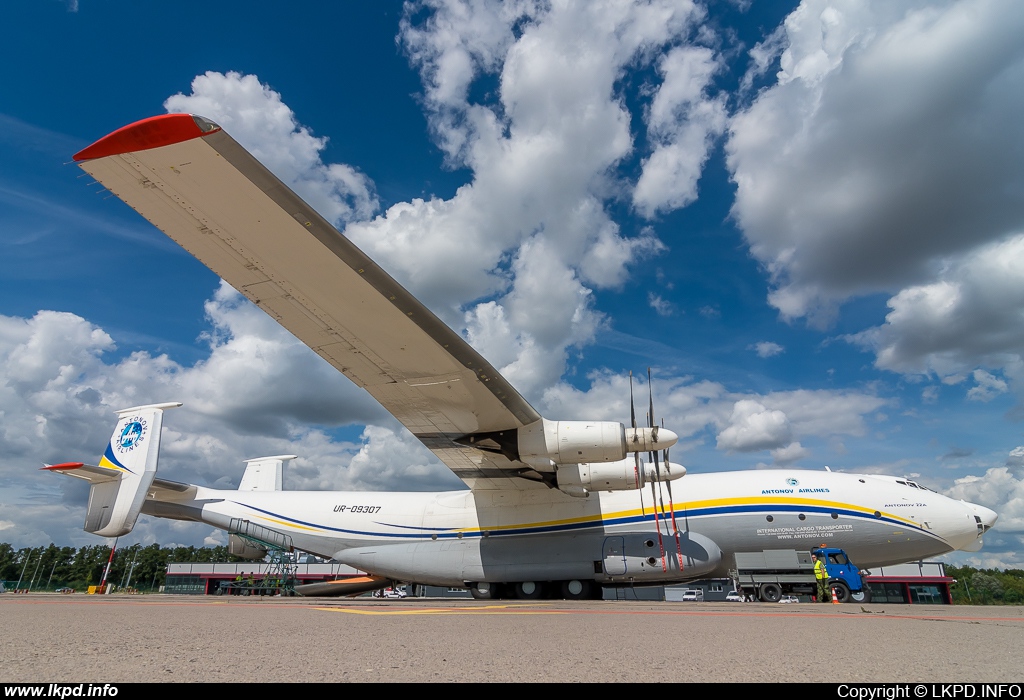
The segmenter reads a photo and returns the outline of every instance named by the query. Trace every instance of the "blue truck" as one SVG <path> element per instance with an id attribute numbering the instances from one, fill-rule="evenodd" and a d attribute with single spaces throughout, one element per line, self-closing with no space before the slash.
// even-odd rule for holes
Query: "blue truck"
<path id="1" fill-rule="evenodd" d="M 817 585 L 811 555 L 816 555 L 824 561 L 829 575 L 828 586 L 834 591 L 839 602 L 869 603 L 871 598 L 869 590 L 858 569 L 849 559 L 844 550 L 837 548 L 822 547 L 806 551 L 788 549 L 751 552 L 739 552 L 735 554 L 736 567 L 735 572 L 736 590 L 749 597 L 766 602 L 777 602 L 785 595 L 816 595 Z"/>

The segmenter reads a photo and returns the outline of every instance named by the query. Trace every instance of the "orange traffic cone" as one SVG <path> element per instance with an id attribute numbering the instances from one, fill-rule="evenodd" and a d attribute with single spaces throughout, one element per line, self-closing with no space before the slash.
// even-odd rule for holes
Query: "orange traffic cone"
<path id="1" fill-rule="evenodd" d="M 837 595 L 835 586 L 831 588 L 832 598 L 832 603 L 835 604 L 840 604 Z"/>

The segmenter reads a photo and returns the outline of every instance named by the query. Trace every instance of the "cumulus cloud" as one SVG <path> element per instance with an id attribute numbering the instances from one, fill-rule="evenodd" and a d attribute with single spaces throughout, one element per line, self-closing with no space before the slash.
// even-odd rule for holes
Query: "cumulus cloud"
<path id="1" fill-rule="evenodd" d="M 674 312 L 674 305 L 669 301 L 665 299 L 660 295 L 653 292 L 648 292 L 648 303 L 655 311 L 658 315 L 664 317 L 671 316 Z"/>
<path id="2" fill-rule="evenodd" d="M 1024 562 L 1020 554 L 1024 539 L 1024 480 L 1014 475 L 1008 467 L 988 468 L 983 475 L 970 475 L 957 479 L 952 488 L 945 491 L 945 495 L 991 508 L 1000 515 L 995 528 L 984 536 L 985 548 L 973 557 L 961 557 L 977 566 L 985 562 L 989 566 L 1021 566 Z"/>
<path id="3" fill-rule="evenodd" d="M 721 68 L 720 60 L 712 50 L 704 47 L 682 46 L 673 49 L 661 58 L 658 68 L 663 80 L 647 113 L 648 136 L 655 145 L 653 152 L 643 161 L 642 172 L 633 193 L 633 205 L 644 215 L 650 217 L 659 212 L 681 208 L 697 198 L 697 182 L 714 141 L 724 130 L 726 123 L 725 94 L 709 98 L 708 89 L 714 76 Z"/>
<path id="4" fill-rule="evenodd" d="M 535 396 L 564 372 L 567 348 L 589 342 L 600 317 L 592 311 L 591 290 L 621 287 L 635 263 L 665 249 L 650 230 L 626 236 L 605 205 L 629 185 L 616 180 L 615 169 L 634 153 L 629 113 L 618 90 L 623 75 L 655 64 L 661 50 L 683 43 L 703 13 L 691 2 L 574 4 L 461 2 L 438 0 L 407 6 L 399 38 L 424 86 L 423 98 L 432 135 L 452 167 L 467 167 L 472 177 L 451 199 L 427 198 L 397 204 L 371 221 L 350 224 L 344 232 L 452 325 L 463 328 L 479 347 L 506 348 L 499 363 L 522 392 Z M 695 116 L 715 60 L 706 50 L 699 57 L 686 55 L 663 66 L 655 125 L 665 144 L 674 143 Z M 539 279 L 550 279 L 563 310 L 547 310 L 534 288 Z M 704 157 L 699 157 L 686 176 L 695 181 Z"/>
<path id="5" fill-rule="evenodd" d="M 1003 380 L 983 370 L 979 369 L 973 372 L 973 376 L 977 384 L 967 392 L 968 399 L 985 402 L 989 401 L 1000 394 L 1005 393 L 1008 389 L 1007 383 Z"/>
<path id="6" fill-rule="evenodd" d="M 1016 2 L 989 0 L 932 3 L 911 2 L 805 0 L 785 21 L 781 34 L 764 44 L 753 62 L 759 67 L 770 63 L 774 45 L 783 46 L 776 81 L 731 119 L 726 158 L 738 191 L 732 211 L 753 253 L 771 275 L 770 301 L 784 317 L 826 322 L 841 301 L 853 295 L 914 287 L 934 295 L 936 304 L 948 292 L 932 279 L 942 268 L 978 247 L 1020 232 L 1024 223 L 1024 123 L 1018 117 L 1024 107 L 1024 13 Z M 995 315 L 1015 307 L 1016 302 L 996 300 Z"/>
<path id="7" fill-rule="evenodd" d="M 379 207 L 372 181 L 352 166 L 337 163 L 327 164 L 322 161 L 321 153 L 328 143 L 326 137 L 315 137 L 309 128 L 299 123 L 291 109 L 283 102 L 280 94 L 260 82 L 257 76 L 231 72 L 225 74 L 209 71 L 193 79 L 191 95 L 177 94 L 167 99 L 163 105 L 168 112 L 197 114 L 212 120 L 221 126 L 277 176 L 298 193 L 323 216 L 338 225 L 372 216 Z"/>
<path id="8" fill-rule="evenodd" d="M 776 466 L 785 466 L 796 462 L 810 455 L 810 451 L 803 447 L 800 442 L 795 441 L 784 447 L 771 450 L 773 461 Z"/>
<path id="9" fill-rule="evenodd" d="M 1022 467 L 1024 467 L 1024 446 L 1019 446 L 1011 450 L 1006 461 L 1006 466 L 1012 470 L 1016 469 L 1018 470 Z"/>
<path id="10" fill-rule="evenodd" d="M 744 399 L 735 403 L 730 420 L 730 425 L 719 433 L 717 439 L 718 447 L 725 450 L 747 452 L 768 449 L 777 449 L 789 444 L 792 436 L 792 431 L 784 411 L 768 409 L 756 400 Z"/>
<path id="11" fill-rule="evenodd" d="M 889 311 L 884 324 L 849 337 L 851 341 L 874 350 L 879 368 L 908 373 L 933 374 L 950 384 L 960 383 L 970 374 L 978 385 L 970 390 L 971 399 L 987 400 L 1009 388 L 1004 380 L 983 369 L 971 370 L 979 365 L 1000 370 L 1019 384 L 1024 366 L 1024 262 L 1024 235 L 1015 235 L 1006 240 L 982 246 L 947 265 L 931 283 L 907 287 L 888 300 Z"/>
<path id="12" fill-rule="evenodd" d="M 763 341 L 755 344 L 752 348 L 754 349 L 758 356 L 762 358 L 767 358 L 778 355 L 785 351 L 784 347 L 776 343 L 767 341 Z"/>

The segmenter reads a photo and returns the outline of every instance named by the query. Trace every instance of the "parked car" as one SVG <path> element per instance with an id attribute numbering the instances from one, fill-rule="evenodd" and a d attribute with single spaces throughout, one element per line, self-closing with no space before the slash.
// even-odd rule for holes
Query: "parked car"
<path id="1" fill-rule="evenodd" d="M 736 591 L 732 591 L 727 594 L 725 600 L 728 602 L 744 602 L 744 596 L 740 593 Z"/>
<path id="2" fill-rule="evenodd" d="M 681 600 L 684 601 L 692 601 L 703 602 L 704 598 L 704 594 L 702 589 L 683 589 Z"/>
<path id="3" fill-rule="evenodd" d="M 405 598 L 407 595 L 405 588 L 400 586 L 401 587 L 389 587 L 373 593 L 373 597 L 398 599 Z"/>
<path id="4" fill-rule="evenodd" d="M 67 594 L 73 593 L 75 589 L 68 587 L 62 587 L 55 590 L 56 593 Z"/>
<path id="5" fill-rule="evenodd" d="M 800 603 L 798 596 L 787 595 L 780 598 L 779 603 Z"/>

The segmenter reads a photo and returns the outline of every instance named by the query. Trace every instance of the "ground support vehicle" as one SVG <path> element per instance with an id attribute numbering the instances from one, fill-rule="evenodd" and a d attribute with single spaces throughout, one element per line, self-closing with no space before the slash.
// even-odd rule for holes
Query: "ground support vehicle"
<path id="1" fill-rule="evenodd" d="M 834 592 L 837 600 L 842 603 L 851 602 L 865 603 L 870 602 L 870 593 L 857 568 L 840 548 L 818 548 L 810 551 L 784 550 L 765 550 L 757 552 L 739 552 L 735 554 L 737 590 L 766 602 L 779 602 L 783 595 L 817 595 L 817 586 L 811 554 L 816 555 L 825 562 L 829 589 Z"/>

